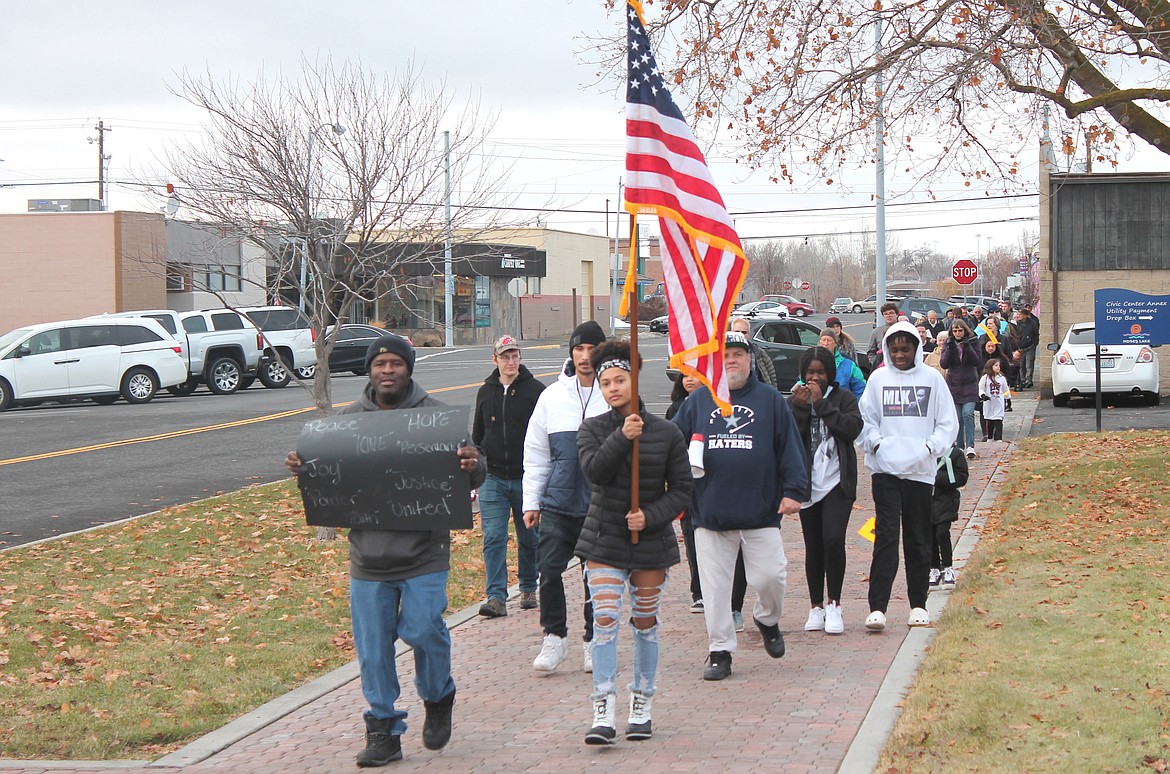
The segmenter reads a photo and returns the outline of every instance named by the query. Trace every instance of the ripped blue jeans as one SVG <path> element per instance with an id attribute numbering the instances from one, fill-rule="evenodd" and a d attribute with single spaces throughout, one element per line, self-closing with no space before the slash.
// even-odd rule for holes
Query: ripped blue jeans
<path id="1" fill-rule="evenodd" d="M 647 697 L 655 695 L 659 653 L 658 632 L 658 616 L 662 592 L 666 578 L 666 570 L 626 570 L 588 563 L 586 572 L 593 608 L 594 636 L 592 649 L 594 689 L 592 700 L 616 693 L 616 683 L 618 651 L 618 636 L 623 598 L 628 589 L 631 608 L 630 624 L 634 638 L 633 679 L 628 687 L 630 691 Z"/>

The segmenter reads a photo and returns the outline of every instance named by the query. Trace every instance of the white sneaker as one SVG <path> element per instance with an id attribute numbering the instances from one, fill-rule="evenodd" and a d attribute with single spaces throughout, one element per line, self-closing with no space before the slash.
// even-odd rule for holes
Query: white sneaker
<path id="1" fill-rule="evenodd" d="M 976 459 L 976 452 L 974 447 L 968 447 L 966 450 L 966 455 L 968 459 Z"/>
<path id="2" fill-rule="evenodd" d="M 886 627 L 886 617 L 884 613 L 880 611 L 872 611 L 866 619 L 865 624 L 867 630 L 878 632 L 883 631 Z"/>
<path id="3" fill-rule="evenodd" d="M 942 570 L 940 582 L 940 587 L 947 589 L 952 589 L 956 587 L 957 580 L 955 571 L 951 567 L 947 567 Z"/>
<path id="4" fill-rule="evenodd" d="M 567 656 L 567 646 L 564 638 L 553 634 L 547 634 L 544 638 L 541 650 L 533 662 L 533 667 L 537 672 L 554 673 Z"/>
<path id="5" fill-rule="evenodd" d="M 908 619 L 908 626 L 913 627 L 921 627 L 930 625 L 930 617 L 928 611 L 923 608 L 913 608 Z"/>
<path id="6" fill-rule="evenodd" d="M 929 571 L 928 584 L 929 590 L 933 590 L 939 586 L 941 575 L 941 571 L 937 568 L 932 567 Z"/>
<path id="7" fill-rule="evenodd" d="M 824 631 L 828 634 L 835 635 L 844 633 L 843 616 L 839 603 L 829 603 L 825 609 L 825 614 Z"/>
<path id="8" fill-rule="evenodd" d="M 804 631 L 821 631 L 825 630 L 826 618 L 826 610 L 818 606 L 811 609 L 804 627 Z"/>
<path id="9" fill-rule="evenodd" d="M 593 641 L 583 642 L 583 671 L 587 673 L 593 673 L 593 658 L 592 653 Z"/>

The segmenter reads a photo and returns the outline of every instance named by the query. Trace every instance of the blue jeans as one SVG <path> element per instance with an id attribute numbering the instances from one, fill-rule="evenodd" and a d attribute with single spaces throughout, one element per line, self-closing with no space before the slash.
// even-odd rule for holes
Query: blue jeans
<path id="1" fill-rule="evenodd" d="M 975 403 L 970 401 L 969 403 L 956 403 L 956 409 L 960 418 L 960 425 L 956 440 L 959 446 L 965 449 L 974 447 L 975 443 L 975 427 L 974 423 Z"/>
<path id="2" fill-rule="evenodd" d="M 479 497 L 483 535 L 483 549 L 486 595 L 501 602 L 506 601 L 508 580 L 507 553 L 509 514 L 515 526 L 518 548 L 519 585 L 522 592 L 536 592 L 538 575 L 537 564 L 538 527 L 530 529 L 523 524 L 522 491 L 522 479 L 503 479 L 489 474 L 479 489 Z"/>
<path id="3" fill-rule="evenodd" d="M 634 637 L 633 660 L 633 678 L 628 687 L 631 692 L 653 697 L 656 691 L 656 676 L 659 658 L 658 624 L 657 620 L 665 577 L 660 585 L 636 587 L 631 578 L 637 571 L 608 567 L 593 567 L 586 570 L 594 618 L 594 637 L 592 650 L 594 689 L 591 698 L 598 699 L 616 692 L 616 681 L 618 653 L 618 637 L 624 591 L 629 590 L 631 611 L 630 626 Z M 635 623 L 651 619 L 654 623 L 646 628 L 638 628 Z"/>
<path id="4" fill-rule="evenodd" d="M 545 634 L 552 634 L 564 638 L 568 633 L 566 598 L 562 576 L 574 554 L 576 544 L 584 522 L 584 518 L 578 518 L 542 511 L 540 523 L 538 556 L 540 568 L 539 599 L 541 625 Z M 586 599 L 583 612 L 585 627 L 583 640 L 588 642 L 593 640 L 593 614 L 585 583 Z"/>
<path id="5" fill-rule="evenodd" d="M 424 701 L 439 701 L 456 689 L 451 673 L 451 639 L 443 617 L 448 601 L 446 591 L 448 571 L 441 571 L 397 581 L 369 581 L 351 578 L 350 601 L 354 640 L 358 655 L 363 694 L 369 705 L 366 718 L 391 719 L 391 735 L 401 735 L 406 729 L 406 712 L 394 708 L 400 693 L 395 657 L 395 641 L 400 638 L 413 648 L 416 690 Z"/>

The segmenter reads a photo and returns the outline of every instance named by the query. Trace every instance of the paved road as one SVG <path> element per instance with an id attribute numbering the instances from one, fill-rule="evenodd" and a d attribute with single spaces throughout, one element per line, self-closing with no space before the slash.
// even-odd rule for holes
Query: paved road
<path id="1" fill-rule="evenodd" d="M 214 396 L 203 390 L 185 399 L 164 395 L 149 404 L 134 407 L 121 402 L 104 408 L 90 402 L 17 409 L 0 414 L 0 436 L 5 440 L 0 455 L 0 548 L 12 546 L 125 518 L 286 476 L 281 461 L 313 409 L 310 394 L 294 385 L 278 391 L 256 387 L 231 396 Z M 444 400 L 457 405 L 471 405 L 476 390 L 492 366 L 487 346 L 453 351 L 420 349 L 416 374 L 421 384 Z M 643 391 L 653 410 L 664 411 L 670 386 L 665 376 L 666 339 L 656 334 L 642 336 L 642 350 L 647 362 Z M 568 350 L 558 342 L 538 342 L 526 354 L 525 363 L 536 375 L 557 372 Z M 363 377 L 334 376 L 334 404 L 356 399 L 366 381 Z"/>

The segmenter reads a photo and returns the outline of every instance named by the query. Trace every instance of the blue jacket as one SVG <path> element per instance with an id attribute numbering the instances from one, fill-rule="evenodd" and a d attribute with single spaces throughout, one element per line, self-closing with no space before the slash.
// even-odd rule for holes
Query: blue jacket
<path id="1" fill-rule="evenodd" d="M 807 491 L 808 479 L 801 437 L 792 414 L 782 394 L 750 375 L 744 387 L 730 393 L 733 414 L 723 418 L 708 390 L 700 389 L 691 393 L 673 419 L 688 442 L 697 434 L 704 438 L 704 477 L 696 479 L 693 500 L 689 513 L 694 526 L 719 531 L 780 527 L 781 517 L 778 510 L 783 497 L 802 501 Z"/>
<path id="2" fill-rule="evenodd" d="M 835 352 L 836 380 L 837 385 L 853 394 L 855 398 L 860 399 L 865 390 L 866 382 L 863 374 L 855 362 L 847 358 L 839 350 Z"/>

